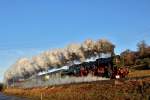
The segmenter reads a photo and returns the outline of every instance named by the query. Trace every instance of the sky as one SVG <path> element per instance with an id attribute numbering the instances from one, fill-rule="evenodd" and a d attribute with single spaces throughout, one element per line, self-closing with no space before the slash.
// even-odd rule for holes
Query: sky
<path id="1" fill-rule="evenodd" d="M 18 59 L 22 57 L 31 57 L 40 53 L 46 50 L 54 48 L 61 48 L 66 46 L 70 43 L 80 43 L 87 39 L 93 39 L 95 40 L 104 38 L 107 39 L 116 45 L 115 51 L 116 55 L 126 49 L 136 50 L 137 48 L 136 44 L 141 40 L 145 40 L 149 45 L 150 43 L 150 0 L 0 0 L 0 81 L 2 81 L 4 72 Z"/>

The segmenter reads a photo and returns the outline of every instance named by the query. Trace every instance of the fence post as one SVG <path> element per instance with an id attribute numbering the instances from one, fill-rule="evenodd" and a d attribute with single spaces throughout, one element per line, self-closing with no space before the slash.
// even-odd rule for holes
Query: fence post
<path id="1" fill-rule="evenodd" d="M 43 100 L 43 96 L 41 92 L 41 100 Z"/>

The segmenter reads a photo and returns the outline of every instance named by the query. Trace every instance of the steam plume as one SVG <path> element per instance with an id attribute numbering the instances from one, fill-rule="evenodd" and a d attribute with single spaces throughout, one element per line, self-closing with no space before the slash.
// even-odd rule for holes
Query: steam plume
<path id="1" fill-rule="evenodd" d="M 102 39 L 97 41 L 94 41 L 90 39 L 89 39 L 80 44 L 71 44 L 65 48 L 61 49 L 49 50 L 44 52 L 39 55 L 35 56 L 30 59 L 26 58 L 22 58 L 17 61 L 16 62 L 16 63 L 11 66 L 5 73 L 5 80 L 7 80 L 11 79 L 15 77 L 15 78 L 20 77 L 25 78 L 33 75 L 34 74 L 39 72 L 43 70 L 47 70 L 47 69 L 55 67 L 68 66 L 74 64 L 75 61 L 82 62 L 83 62 L 87 59 L 91 57 L 95 57 L 100 55 L 100 53 L 109 53 L 113 54 L 115 46 L 110 42 L 106 40 Z"/>

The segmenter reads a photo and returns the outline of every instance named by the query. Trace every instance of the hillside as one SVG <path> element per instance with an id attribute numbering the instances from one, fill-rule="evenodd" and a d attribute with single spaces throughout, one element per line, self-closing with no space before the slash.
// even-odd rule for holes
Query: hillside
<path id="1" fill-rule="evenodd" d="M 15 95 L 22 96 L 30 98 L 34 100 L 40 100 L 42 97 L 42 100 L 149 100 L 150 98 L 150 76 L 149 78 L 146 74 L 147 77 L 141 76 L 137 78 L 131 78 L 133 75 L 133 74 L 128 74 L 130 75 L 128 79 L 115 80 L 99 81 L 87 83 L 82 83 L 65 85 L 53 86 L 46 87 L 40 88 L 31 88 L 27 89 L 11 88 L 5 90 L 4 93 L 10 95 Z M 139 72 L 135 71 L 134 71 L 134 76 L 137 73 Z M 147 69 L 147 73 L 149 74 L 149 72 Z M 144 74 L 144 71 L 143 72 Z"/>

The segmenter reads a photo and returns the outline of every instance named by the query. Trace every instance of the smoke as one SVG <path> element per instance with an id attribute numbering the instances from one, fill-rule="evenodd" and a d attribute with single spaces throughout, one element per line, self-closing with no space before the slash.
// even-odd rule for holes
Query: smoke
<path id="1" fill-rule="evenodd" d="M 99 41 L 94 41 L 90 39 L 87 39 L 89 40 L 85 40 L 82 44 L 71 44 L 66 47 L 67 48 L 59 49 L 49 50 L 44 52 L 39 55 L 35 56 L 30 59 L 26 58 L 22 58 L 20 59 L 14 64 L 5 72 L 5 77 L 4 75 L 5 80 L 8 80 L 14 78 L 26 78 L 44 70 L 46 70 L 50 68 L 58 68 L 62 66 L 69 66 L 74 64 L 78 62 L 83 62 L 92 57 L 95 57 L 100 56 L 101 53 L 109 53 L 113 54 L 115 46 L 110 42 L 104 39 L 98 40 Z"/>
<path id="2" fill-rule="evenodd" d="M 84 82 L 82 83 L 96 81 L 105 80 L 109 80 L 109 78 L 108 78 L 93 76 L 89 74 L 88 76 L 82 77 L 78 77 L 68 76 L 62 77 L 58 74 L 55 74 L 55 75 L 48 77 L 48 80 L 44 80 L 40 78 L 36 79 L 38 78 L 33 78 L 24 82 L 18 83 L 15 84 L 16 87 L 26 88 L 39 87 L 51 86 L 56 85 L 68 84 L 75 83 L 80 83 Z"/>

